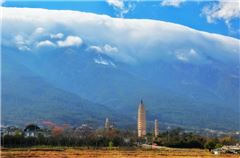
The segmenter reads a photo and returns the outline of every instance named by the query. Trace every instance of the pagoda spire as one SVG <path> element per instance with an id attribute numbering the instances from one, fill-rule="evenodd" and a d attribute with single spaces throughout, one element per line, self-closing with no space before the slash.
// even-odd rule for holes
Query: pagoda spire
<path id="1" fill-rule="evenodd" d="M 146 114 L 144 106 L 142 99 L 141 100 L 141 101 L 138 108 L 138 116 L 137 125 L 138 133 L 138 137 L 144 137 L 146 134 Z"/>

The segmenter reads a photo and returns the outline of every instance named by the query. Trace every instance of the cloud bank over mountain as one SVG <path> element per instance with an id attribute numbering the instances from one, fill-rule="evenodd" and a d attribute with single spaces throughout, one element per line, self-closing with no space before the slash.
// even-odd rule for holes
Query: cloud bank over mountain
<path id="1" fill-rule="evenodd" d="M 81 47 L 84 43 L 90 49 L 94 49 L 98 52 L 105 53 L 110 56 L 119 61 L 134 64 L 144 62 L 150 62 L 156 60 L 167 60 L 165 61 L 179 60 L 186 62 L 201 64 L 207 63 L 206 55 L 224 63 L 238 63 L 239 51 L 239 40 L 230 37 L 198 31 L 181 25 L 165 22 L 153 20 L 145 20 L 112 18 L 108 16 L 74 11 L 65 11 L 41 9 L 19 8 L 7 8 L 1 7 L 3 14 L 2 18 L 3 24 L 3 37 L 2 41 L 3 45 L 12 47 L 17 46 L 19 50 L 26 51 L 35 51 L 41 47 Z"/>
<path id="2" fill-rule="evenodd" d="M 28 115 L 24 115 L 25 120 L 45 119 L 45 114 L 41 109 L 51 103 L 49 115 L 58 109 L 59 105 L 65 105 L 55 119 L 61 122 L 68 121 L 72 123 L 78 122 L 80 118 L 72 118 L 72 114 L 79 116 L 86 115 L 79 110 L 76 114 L 74 106 L 78 107 L 79 103 L 69 104 L 71 99 L 66 98 L 60 102 L 48 102 L 53 99 L 47 96 L 30 102 L 29 98 L 41 96 L 43 91 L 59 98 L 64 98 L 66 92 L 105 106 L 110 109 L 126 116 L 129 121 L 122 121 L 122 116 L 118 123 L 131 123 L 135 119 L 138 100 L 143 99 L 149 112 L 148 117 L 153 118 L 158 117 L 159 121 L 190 126 L 219 129 L 239 129 L 239 65 L 239 40 L 229 37 L 195 30 L 181 25 L 154 20 L 140 19 L 123 19 L 89 13 L 73 11 L 21 8 L 1 8 L 3 13 L 2 19 L 3 23 L 2 41 L 3 81 L 3 98 L 6 117 L 11 115 L 12 121 L 19 121 L 15 118 L 22 118 L 21 114 L 25 114 L 24 108 L 16 114 L 12 114 L 14 107 L 24 105 L 38 114 L 34 119 Z M 55 87 L 65 91 L 61 94 L 57 91 L 52 91 L 47 87 Z M 87 116 L 80 119 L 86 119 L 96 114 L 90 110 Z M 39 86 L 38 82 L 47 82 L 49 86 L 45 85 Z M 35 83 L 32 76 L 38 77 Z M 89 105 L 87 111 L 94 108 Z"/>

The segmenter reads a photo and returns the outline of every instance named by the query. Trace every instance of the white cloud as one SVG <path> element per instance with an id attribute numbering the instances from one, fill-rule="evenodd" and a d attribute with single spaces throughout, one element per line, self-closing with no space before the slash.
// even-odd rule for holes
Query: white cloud
<path id="1" fill-rule="evenodd" d="M 227 1 L 225 0 L 221 0 L 218 2 L 216 2 L 210 5 L 205 6 L 202 11 L 202 15 L 206 16 L 208 23 L 213 23 L 217 21 L 218 20 L 222 20 L 226 23 L 227 27 L 231 30 L 232 29 L 231 25 L 231 21 L 236 18 L 240 19 L 240 0 L 233 1 L 231 0 Z"/>
<path id="2" fill-rule="evenodd" d="M 124 9 L 124 4 L 123 0 L 106 0 L 106 2 L 110 5 L 120 9 Z"/>
<path id="3" fill-rule="evenodd" d="M 2 17 L 3 25 L 2 41 L 12 41 L 15 35 L 18 35 L 24 32 L 24 37 L 30 36 L 39 25 L 49 32 L 61 32 L 67 35 L 73 35 L 57 42 L 57 45 L 64 47 L 69 46 L 81 46 L 83 38 L 87 46 L 104 53 L 116 61 L 132 64 L 162 60 L 176 60 L 176 53 L 181 51 L 180 56 L 186 52 L 188 59 L 188 61 L 197 59 L 192 57 L 195 50 L 199 57 L 197 64 L 202 64 L 207 62 L 199 62 L 202 60 L 214 59 L 222 62 L 223 63 L 239 63 L 239 40 L 234 38 L 195 30 L 181 25 L 154 20 L 138 19 L 128 19 L 112 18 L 108 16 L 89 13 L 84 13 L 76 11 L 71 11 L 23 8 L 3 8 L 2 9 L 4 13 Z M 19 38 L 18 43 L 31 48 L 33 42 L 29 44 L 29 42 L 23 39 Z M 43 39 L 40 33 L 38 39 L 47 40 L 45 35 Z M 59 26 L 66 28 L 68 28 L 67 31 L 63 31 Z M 205 54 L 210 57 L 208 59 L 203 57 Z M 194 51 L 188 55 L 192 48 Z M 17 21 L 19 25 L 15 25 Z M 14 48 L 17 45 L 13 44 Z"/>
<path id="4" fill-rule="evenodd" d="M 17 47 L 20 51 L 29 51 L 32 49 L 29 48 L 30 42 L 29 40 L 25 39 L 26 38 L 19 34 L 14 37 L 14 41 Z"/>
<path id="5" fill-rule="evenodd" d="M 63 41 L 58 41 L 57 43 L 59 47 L 64 47 L 77 46 L 77 47 L 81 45 L 83 42 L 83 41 L 80 37 L 76 36 L 69 36 Z"/>
<path id="6" fill-rule="evenodd" d="M 61 39 L 65 36 L 64 35 L 63 33 L 59 33 L 55 34 L 50 34 L 50 38 L 55 39 Z"/>
<path id="7" fill-rule="evenodd" d="M 95 58 L 93 59 L 96 64 L 100 64 L 108 66 L 106 65 L 109 65 L 115 67 L 117 66 L 111 61 L 104 59 L 100 56 L 99 58 Z"/>
<path id="8" fill-rule="evenodd" d="M 161 3 L 162 6 L 167 6 L 178 7 L 186 0 L 162 0 Z"/>
<path id="9" fill-rule="evenodd" d="M 41 34 L 45 32 L 45 29 L 41 27 L 39 27 L 35 29 L 34 34 Z"/>
<path id="10" fill-rule="evenodd" d="M 176 51 L 176 57 L 179 61 L 180 60 L 184 62 L 193 61 L 199 57 L 198 53 L 193 49 L 191 49 L 187 51 L 180 50 L 182 51 L 177 50 L 179 51 Z"/>
<path id="11" fill-rule="evenodd" d="M 21 51 L 31 51 L 31 50 L 28 46 L 22 45 L 24 46 L 20 46 L 17 48 Z"/>
<path id="12" fill-rule="evenodd" d="M 41 41 L 37 43 L 36 47 L 39 47 L 37 48 L 42 47 L 55 47 L 56 45 L 52 42 L 48 40 L 43 40 L 45 41 Z"/>
<path id="13" fill-rule="evenodd" d="M 239 4 L 240 6 L 239 0 L 235 1 L 226 1 L 220 0 L 220 1 L 211 5 L 205 6 L 202 11 L 202 14 L 206 16 L 208 22 L 211 23 L 215 22 L 217 20 L 222 20 L 229 21 L 233 19 L 234 18 L 240 18 L 240 9 Z"/>
<path id="14" fill-rule="evenodd" d="M 104 44 L 103 50 L 104 48 L 104 52 L 109 53 L 117 53 L 118 51 L 119 50 L 115 47 L 111 47 L 113 46 L 106 44 L 105 46 Z"/>
<path id="15" fill-rule="evenodd" d="M 129 0 L 127 3 L 128 4 L 124 3 L 124 0 L 106 0 L 107 3 L 115 9 L 118 13 L 118 15 L 116 16 L 123 18 L 121 17 L 125 17 L 123 16 L 129 12 L 129 11 L 134 10 L 135 6 L 133 2 L 132 4 Z"/>
<path id="16" fill-rule="evenodd" d="M 15 41 L 17 45 L 24 45 L 26 43 L 22 35 L 18 35 L 16 36 L 15 37 Z"/>
<path id="17" fill-rule="evenodd" d="M 105 45 L 101 47 L 102 46 L 96 46 L 92 45 L 94 46 L 88 46 L 90 47 L 86 50 L 91 51 L 92 51 L 100 53 L 108 53 L 106 54 L 117 53 L 118 52 L 118 48 L 116 47 L 114 47 L 108 44 L 105 44 Z"/>
<path id="18" fill-rule="evenodd" d="M 104 52 L 102 48 L 103 47 L 97 46 L 89 46 L 87 50 L 88 51 L 93 51 L 99 53 L 103 53 Z"/>

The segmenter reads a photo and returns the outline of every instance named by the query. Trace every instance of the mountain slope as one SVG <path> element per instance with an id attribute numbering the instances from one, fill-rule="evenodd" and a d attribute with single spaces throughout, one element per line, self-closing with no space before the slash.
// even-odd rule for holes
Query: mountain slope
<path id="1" fill-rule="evenodd" d="M 7 52 L 9 54 L 3 53 L 2 68 L 2 120 L 3 124 L 26 124 L 30 122 L 36 122 L 40 123 L 43 121 L 48 120 L 63 124 L 65 123 L 73 125 L 79 125 L 84 122 L 90 122 L 97 125 L 103 124 L 105 117 L 111 117 L 115 113 L 108 108 L 103 105 L 90 102 L 76 95 L 54 87 L 43 79 L 31 71 L 23 65 L 19 63 L 11 57 L 11 53 Z"/>
<path id="2" fill-rule="evenodd" d="M 197 66 L 180 63 L 167 63 L 160 61 L 154 64 L 140 65 L 130 66 L 116 61 L 105 55 L 100 55 L 102 59 L 108 60 L 116 64 L 115 66 L 99 64 L 94 62 L 94 58 L 99 58 L 99 54 L 94 52 L 90 53 L 83 50 L 72 50 L 70 55 L 66 49 L 60 49 L 56 51 L 36 55 L 30 54 L 25 55 L 14 51 L 9 55 L 17 61 L 56 87 L 60 88 L 88 99 L 105 105 L 121 114 L 125 114 L 127 117 L 125 122 L 122 118 L 114 118 L 117 124 L 125 126 L 135 126 L 137 104 L 140 99 L 144 99 L 146 105 L 148 120 L 154 120 L 154 118 L 158 118 L 163 122 L 173 123 L 181 125 L 196 127 L 205 127 L 217 129 L 233 129 L 238 128 L 238 106 L 237 88 L 239 84 L 237 79 L 231 77 L 228 68 L 224 71 L 217 66 L 213 66 L 209 65 L 205 67 Z M 89 119 L 94 113 L 88 112 L 84 118 Z M 61 102 L 67 102 L 73 99 L 67 98 Z M 54 112 L 56 103 L 50 106 Z M 30 84 L 31 90 L 38 89 Z M 70 114 L 72 107 L 69 105 L 68 109 Z M 224 83 L 229 86 L 223 87 L 221 83 Z M 32 93 L 23 95 L 31 97 Z M 62 94 L 53 93 L 59 97 Z M 209 71 L 211 71 L 211 77 L 208 76 Z M 17 84 L 21 82 L 17 81 L 13 82 Z M 77 121 L 73 117 L 72 122 Z M 13 76 L 10 78 L 17 78 L 17 76 Z M 64 116 L 61 121 L 64 121 Z"/>

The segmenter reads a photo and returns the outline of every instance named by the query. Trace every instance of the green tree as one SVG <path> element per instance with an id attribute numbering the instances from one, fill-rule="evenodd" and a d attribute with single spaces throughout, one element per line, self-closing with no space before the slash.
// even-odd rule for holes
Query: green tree
<path id="1" fill-rule="evenodd" d="M 111 141 L 110 141 L 108 146 L 110 150 L 111 150 L 113 146 L 113 142 Z"/>
<path id="2" fill-rule="evenodd" d="M 216 143 L 213 141 L 209 141 L 204 144 L 204 148 L 209 150 L 210 152 L 213 148 L 214 150 L 216 146 Z"/>

